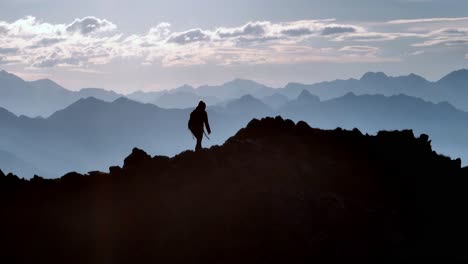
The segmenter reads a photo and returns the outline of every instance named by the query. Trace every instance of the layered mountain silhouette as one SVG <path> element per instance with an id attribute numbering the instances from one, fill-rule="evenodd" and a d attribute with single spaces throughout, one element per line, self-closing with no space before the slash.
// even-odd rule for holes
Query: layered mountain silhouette
<path id="1" fill-rule="evenodd" d="M 45 177 L 58 177 L 68 171 L 73 170 L 84 172 L 97 169 L 104 170 L 112 164 L 120 164 L 122 156 L 128 153 L 134 146 L 146 149 L 152 153 L 172 156 L 184 150 L 193 148 L 195 143 L 187 126 L 188 118 L 192 109 L 164 109 L 151 104 L 143 104 L 122 97 L 112 102 L 107 102 L 90 97 L 85 99 L 81 99 L 66 108 L 55 113 L 47 118 L 31 118 L 23 116 L 19 117 L 5 110 L 0 108 L 0 149 L 8 152 L 38 168 Z M 216 131 L 204 145 L 221 144 L 231 135 L 241 127 L 245 126 L 250 119 L 256 116 L 254 112 L 246 114 L 235 112 L 223 107 L 219 107 L 215 109 L 208 109 L 212 129 Z M 21 175 L 30 179 L 33 174 Z M 11 168 L 15 166 L 11 165 L 4 168 Z"/>
<path id="2" fill-rule="evenodd" d="M 277 109 L 287 104 L 290 100 L 288 97 L 282 94 L 278 93 L 274 93 L 274 94 L 266 96 L 261 99 L 263 103 L 267 105 L 273 109 Z"/>
<path id="3" fill-rule="evenodd" d="M 192 108 L 182 109 L 164 109 L 151 104 L 143 104 L 124 98 L 120 98 L 112 102 L 107 102 L 93 98 L 80 99 L 80 100 L 47 118 L 38 118 L 18 117 L 8 111 L 0 109 L 0 149 L 17 158 L 0 160 L 6 173 L 13 172 L 23 177 L 29 178 L 36 174 L 46 177 L 58 177 L 71 170 L 83 173 L 93 170 L 106 170 L 109 166 L 121 164 L 121 157 L 127 154 L 135 146 L 146 150 L 153 155 L 165 155 L 172 156 L 194 147 L 195 142 L 187 128 L 187 122 Z M 434 104 L 418 98 L 402 95 L 388 97 L 380 95 L 357 95 L 350 93 L 341 97 L 323 101 L 304 89 L 298 97 L 275 109 L 269 106 L 261 100 L 249 95 L 207 108 L 213 132 L 209 140 L 204 139 L 204 146 L 220 145 L 240 128 L 246 125 L 251 119 L 275 115 L 281 115 L 297 122 L 303 120 L 317 127 L 328 129 L 339 127 L 350 129 L 357 128 L 366 133 L 374 134 L 381 130 L 398 130 L 412 128 L 417 135 L 424 133 L 431 135 L 432 142 L 435 150 L 442 154 L 461 159 L 465 165 L 468 158 L 468 134 L 468 113 L 459 110 L 447 103 Z M 36 173 L 19 166 L 18 160 L 29 165 L 26 168 L 37 168 Z"/>
<path id="4" fill-rule="evenodd" d="M 68 106 L 81 98 L 92 97 L 98 98 L 107 101 L 112 101 L 122 96 L 114 92 L 95 88 L 86 88 L 79 91 L 71 91 L 66 89 L 49 79 L 44 79 L 28 82 L 12 74 L 5 71 L 0 71 L 0 106 L 9 110 L 17 115 L 23 115 L 31 117 L 41 116 L 46 118 L 55 112 Z"/>
<path id="5" fill-rule="evenodd" d="M 208 105 L 215 105 L 236 99 L 246 95 L 250 95 L 257 98 L 261 98 L 273 95 L 275 93 L 276 89 L 263 85 L 253 81 L 240 79 L 236 79 L 221 85 L 204 85 L 197 88 L 188 85 L 184 85 L 174 89 L 155 92 L 143 92 L 139 91 L 127 95 L 128 98 L 143 103 L 151 103 L 163 108 L 186 108 L 193 107 L 195 101 L 196 102 L 202 100 Z"/>
<path id="6" fill-rule="evenodd" d="M 203 100 L 209 105 L 216 105 L 248 95 L 261 99 L 272 108 L 278 108 L 284 105 L 287 101 L 295 99 L 304 89 L 324 100 L 340 97 L 351 92 L 358 95 L 371 94 L 380 94 L 388 96 L 402 94 L 421 98 L 436 103 L 447 101 L 461 110 L 468 111 L 468 93 L 466 88 L 468 81 L 468 70 L 462 69 L 448 74 L 437 82 L 431 82 L 418 75 L 412 74 L 405 76 L 392 77 L 380 72 L 367 72 L 360 79 L 338 80 L 313 84 L 290 83 L 282 88 L 273 88 L 250 80 L 236 79 L 220 85 L 204 85 L 196 88 L 186 85 L 173 89 L 155 92 L 136 92 L 126 95 L 127 98 L 144 103 L 151 103 L 163 108 L 188 108 L 193 106 L 193 101 Z M 82 98 L 93 97 L 110 102 L 124 95 L 98 88 L 86 88 L 76 92 L 68 90 L 48 79 L 28 82 L 12 74 L 0 71 L 0 107 L 4 107 L 17 115 L 24 115 L 32 117 L 39 116 L 46 117 L 59 110 Z"/>
<path id="7" fill-rule="evenodd" d="M 435 261 L 450 263 L 468 261 L 464 240 L 468 234 L 465 189 L 468 179 L 468 169 L 460 167 L 461 163 L 433 152 L 428 135 L 416 136 L 409 130 L 379 133 L 375 136 L 364 135 L 358 130 L 321 130 L 312 128 L 305 122 L 295 122 L 277 117 L 252 121 L 223 144 L 198 152 L 186 151 L 172 158 L 149 155 L 136 147 L 120 167 L 110 167 L 110 173 L 92 172 L 85 175 L 70 172 L 59 179 L 49 180 L 38 177 L 28 180 L 0 173 L 0 204 L 2 211 L 1 257 L 4 262 L 41 263 L 245 263 L 373 263 L 379 262 L 404 263 Z"/>
<path id="8" fill-rule="evenodd" d="M 406 76 L 391 77 L 381 72 L 369 72 L 363 75 L 361 79 L 338 80 L 329 82 L 325 82 L 308 85 L 295 83 L 290 83 L 281 89 L 281 93 L 294 97 L 304 90 L 307 90 L 313 94 L 318 96 L 323 100 L 339 97 L 351 92 L 359 95 L 366 94 L 379 94 L 388 96 L 402 94 L 421 98 L 436 103 L 447 101 L 461 110 L 468 111 L 468 94 L 467 90 L 468 82 L 468 70 L 462 69 L 448 74 L 437 82 L 431 82 L 417 75 L 413 74 Z"/>

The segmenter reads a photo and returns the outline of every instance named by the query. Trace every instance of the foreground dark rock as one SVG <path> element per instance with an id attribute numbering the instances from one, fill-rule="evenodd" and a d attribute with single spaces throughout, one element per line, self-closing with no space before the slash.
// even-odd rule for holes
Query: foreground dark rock
<path id="1" fill-rule="evenodd" d="M 362 135 L 358 130 L 348 131 L 339 130 L 327 131 L 310 128 L 305 122 L 294 123 L 278 117 L 252 121 L 223 145 L 198 152 L 187 151 L 173 158 L 149 156 L 137 148 L 125 160 L 123 168 L 111 167 L 110 173 L 90 172 L 87 176 L 71 172 L 59 179 L 47 180 L 37 176 L 28 181 L 0 172 L 1 244 L 1 259 L 8 263 L 20 262 L 33 263 L 152 263 L 161 262 L 238 263 L 318 263 L 329 262 L 392 263 L 436 260 L 443 262 L 468 261 L 466 249 L 467 225 L 465 189 L 467 185 L 468 171 L 460 167 L 460 161 L 437 155 L 432 151 L 427 135 L 415 138 L 411 131 L 382 132 L 375 136 Z"/>

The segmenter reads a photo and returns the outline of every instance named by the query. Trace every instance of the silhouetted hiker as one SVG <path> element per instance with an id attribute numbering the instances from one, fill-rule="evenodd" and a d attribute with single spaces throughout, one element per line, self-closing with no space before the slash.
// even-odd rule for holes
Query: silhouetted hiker
<path id="1" fill-rule="evenodd" d="M 197 141 L 196 145 L 195 150 L 199 150 L 202 148 L 201 143 L 203 138 L 204 130 L 204 126 L 205 124 L 208 134 L 212 133 L 211 132 L 210 127 L 208 121 L 208 116 L 206 110 L 205 112 L 206 106 L 206 104 L 202 101 L 200 101 L 197 107 L 192 112 L 190 115 L 190 118 L 188 123 L 188 127 L 196 139 Z"/>

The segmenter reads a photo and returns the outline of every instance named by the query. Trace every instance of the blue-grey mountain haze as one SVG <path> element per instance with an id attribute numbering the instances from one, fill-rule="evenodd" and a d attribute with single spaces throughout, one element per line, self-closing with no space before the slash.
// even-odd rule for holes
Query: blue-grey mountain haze
<path id="1" fill-rule="evenodd" d="M 371 134 L 380 129 L 412 128 L 418 133 L 429 133 L 436 150 L 467 161 L 465 127 L 468 104 L 468 25 L 468 2 L 461 0 L 289 0 L 245 0 L 231 1 L 209 0 L 190 1 L 134 0 L 93 0 L 71 1 L 47 0 L 2 0 L 0 4 L 0 70 L 0 128 L 0 167 L 28 177 L 35 173 L 54 178 L 70 170 L 86 171 L 106 168 L 121 161 L 135 145 L 155 155 L 173 155 L 194 146 L 186 125 L 189 112 L 200 99 L 207 102 L 213 129 L 213 138 L 204 144 L 220 144 L 254 117 L 280 114 L 295 120 L 304 119 L 314 126 L 325 128 L 356 127 Z"/>
<path id="2" fill-rule="evenodd" d="M 413 129 L 416 134 L 426 133 L 430 135 L 435 150 L 454 158 L 461 157 L 465 164 L 468 159 L 468 138 L 465 132 L 468 128 L 468 112 L 457 109 L 448 102 L 440 102 L 452 99 L 462 107 L 467 108 L 464 89 L 468 74 L 467 70 L 459 70 L 448 74 L 438 82 L 431 82 L 413 74 L 400 77 L 389 77 L 383 73 L 367 73 L 360 79 L 340 80 L 310 85 L 292 83 L 283 88 L 273 88 L 248 80 L 236 79 L 220 86 L 201 86 L 197 88 L 186 86 L 168 91 L 130 94 L 128 97 L 149 98 L 150 103 L 138 102 L 101 89 L 85 89 L 86 93 L 69 91 L 50 80 L 43 80 L 28 82 L 7 72 L 1 72 L 0 91 L 8 100 L 0 101 L 4 105 L 8 103 L 19 111 L 33 111 L 32 116 L 59 108 L 66 101 L 76 101 L 49 116 L 34 118 L 16 115 L 3 108 L 0 112 L 0 127 L 2 134 L 0 138 L 1 167 L 27 177 L 40 173 L 45 177 L 57 177 L 73 170 L 81 172 L 96 170 L 105 170 L 112 165 L 121 165 L 122 160 L 135 146 L 144 149 L 153 155 L 175 155 L 185 150 L 193 148 L 194 142 L 187 128 L 187 120 L 191 110 L 200 98 L 218 98 L 208 108 L 209 117 L 213 132 L 210 140 L 204 140 L 205 147 L 221 144 L 245 125 L 253 118 L 278 115 L 297 121 L 303 120 L 315 127 L 330 129 L 338 127 L 349 129 L 357 128 L 366 133 L 375 133 L 380 130 Z M 154 104 L 164 96 L 170 96 L 171 100 L 164 100 L 166 109 Z M 64 95 L 64 100 L 51 95 Z M 422 100 L 418 95 L 432 101 Z"/>

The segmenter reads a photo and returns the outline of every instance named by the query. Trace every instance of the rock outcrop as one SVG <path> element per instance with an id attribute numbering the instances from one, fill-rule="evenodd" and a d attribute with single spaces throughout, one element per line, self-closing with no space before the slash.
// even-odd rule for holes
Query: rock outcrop
<path id="1" fill-rule="evenodd" d="M 0 173 L 0 205 L 2 209 L 0 257 L 8 263 L 19 262 L 74 263 L 153 263 L 159 262 L 210 263 L 338 263 L 358 261 L 362 263 L 433 261 L 455 262 L 468 260 L 466 249 L 467 224 L 465 189 L 467 185 L 468 171 L 460 162 L 437 154 L 432 149 L 427 134 L 416 138 L 410 130 L 382 132 L 375 136 L 364 135 L 358 130 L 321 130 L 312 128 L 304 122 L 297 123 L 278 117 L 252 121 L 224 144 L 197 152 L 187 151 L 172 158 L 158 156 L 152 157 L 137 148 L 125 160 L 123 167 L 110 167 L 110 173 L 91 172 L 86 175 L 70 173 L 59 179 L 49 180 L 36 177 L 28 181 Z"/>

